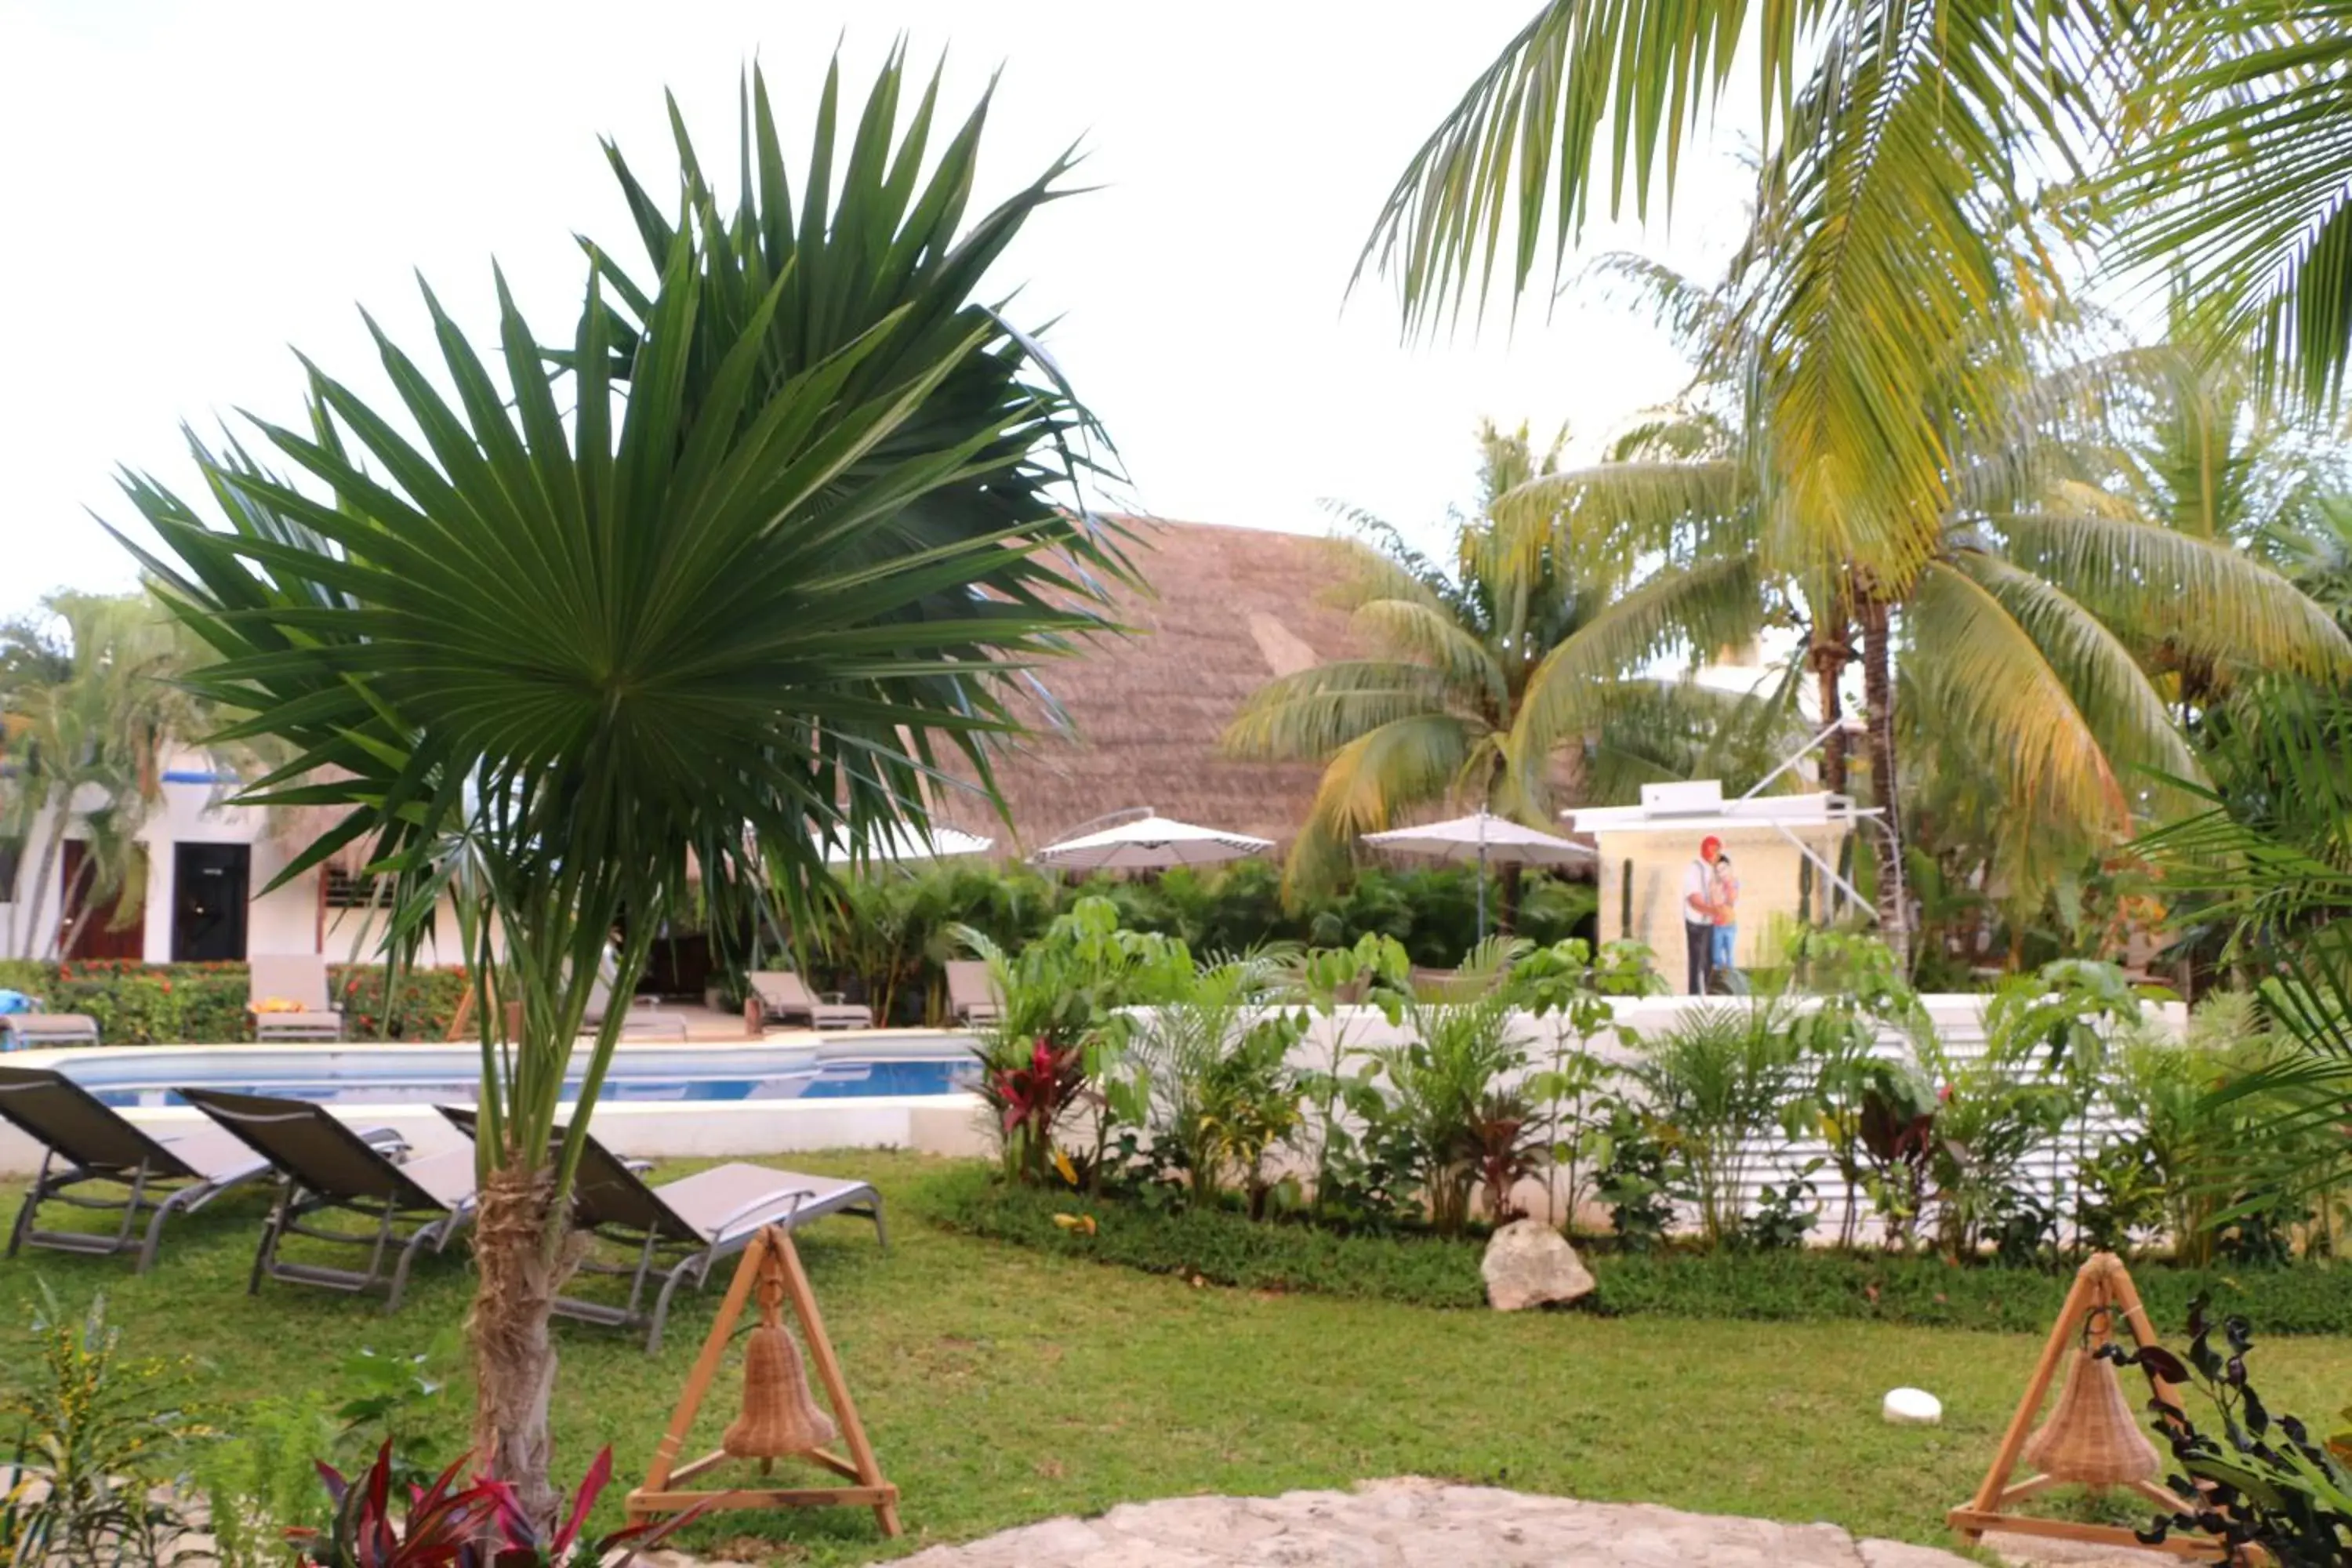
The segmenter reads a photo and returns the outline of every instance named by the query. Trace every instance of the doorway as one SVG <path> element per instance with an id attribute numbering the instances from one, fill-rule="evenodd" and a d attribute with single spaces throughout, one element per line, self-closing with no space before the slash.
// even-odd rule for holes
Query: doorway
<path id="1" fill-rule="evenodd" d="M 135 963 L 143 960 L 146 882 L 142 847 L 133 848 L 134 862 L 116 895 L 103 903 L 90 906 L 77 931 L 72 929 L 76 889 L 83 888 L 89 845 L 86 840 L 68 838 L 62 843 L 59 938 L 71 937 L 70 950 L 62 955 L 68 960 L 117 960 Z M 129 905 L 129 918 L 124 920 L 124 906 Z"/>
<path id="2" fill-rule="evenodd" d="M 180 843 L 175 847 L 172 956 L 173 962 L 241 962 L 247 958 L 247 933 L 251 846 L 240 843 Z"/>

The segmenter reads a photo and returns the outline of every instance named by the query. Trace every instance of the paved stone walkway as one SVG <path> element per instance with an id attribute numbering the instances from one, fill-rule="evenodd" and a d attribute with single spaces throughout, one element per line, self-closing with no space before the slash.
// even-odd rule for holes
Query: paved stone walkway
<path id="1" fill-rule="evenodd" d="M 1651 1505 L 1611 1505 L 1407 1479 L 1362 1483 L 1351 1491 L 1301 1491 L 1266 1499 L 1198 1497 L 1118 1506 L 1096 1520 L 1056 1519 L 961 1546 L 934 1548 L 903 1560 L 903 1568 L 1969 1568 L 1966 1560 L 1947 1552 L 1894 1542 L 1856 1540 L 1831 1524 L 1797 1525 L 1687 1513 Z"/>

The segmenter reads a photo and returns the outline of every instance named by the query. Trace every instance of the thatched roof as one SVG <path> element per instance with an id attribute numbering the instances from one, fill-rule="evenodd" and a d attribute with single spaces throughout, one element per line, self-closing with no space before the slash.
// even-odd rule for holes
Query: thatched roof
<path id="1" fill-rule="evenodd" d="M 942 787 L 934 801 L 940 820 L 995 838 L 998 858 L 1020 858 L 1108 812 L 1146 805 L 1181 820 L 1270 838 L 1285 852 L 1309 812 L 1320 766 L 1241 762 L 1220 754 L 1219 740 L 1244 700 L 1268 679 L 1320 662 L 1365 657 L 1368 651 L 1350 633 L 1348 615 L 1326 602 L 1324 593 L 1341 569 L 1334 544 L 1324 538 L 1217 525 L 1135 521 L 1135 562 L 1150 592 L 1120 594 L 1112 615 L 1133 635 L 1100 639 L 1076 657 L 1053 661 L 1034 673 L 1068 719 L 1066 733 L 1045 732 L 1042 707 L 1027 714 L 1042 731 L 997 761 L 998 778 L 1013 819 L 1010 833 L 976 794 Z M 288 812 L 280 835 L 290 845 L 307 844 L 342 817 L 342 809 Z M 335 857 L 337 868 L 354 871 L 367 859 L 364 847 L 354 844 Z"/>
<path id="2" fill-rule="evenodd" d="M 1322 600 L 1338 570 L 1331 542 L 1311 536 L 1195 523 L 1139 522 L 1135 561 L 1151 593 L 1121 595 L 1114 616 L 1135 635 L 1099 641 L 1077 657 L 1053 662 L 1035 673 L 1069 718 L 1070 735 L 1035 738 L 999 762 L 998 774 L 1014 825 L 1010 835 L 981 801 L 961 791 L 942 790 L 939 814 L 956 826 L 997 837 L 1000 856 L 1024 855 L 1108 811 L 1146 805 L 1181 820 L 1268 837 L 1286 848 L 1308 814 L 1320 767 L 1235 761 L 1219 754 L 1219 739 L 1247 697 L 1272 676 L 1366 652 L 1349 634 L 1348 616 Z"/>

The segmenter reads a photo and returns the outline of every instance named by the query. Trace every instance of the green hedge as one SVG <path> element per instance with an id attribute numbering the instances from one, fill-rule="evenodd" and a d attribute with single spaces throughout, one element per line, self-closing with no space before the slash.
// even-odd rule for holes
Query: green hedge
<path id="1" fill-rule="evenodd" d="M 102 1043 L 117 1046 L 233 1043 L 251 1038 L 246 1009 L 250 995 L 247 966 L 243 963 L 188 963 L 154 965 L 112 961 L 88 961 L 67 963 L 0 961 L 0 986 L 40 996 L 50 1011 L 88 1014 L 97 1021 Z M 463 970 L 415 969 L 404 977 L 397 1006 L 387 1011 L 385 971 L 378 965 L 330 965 L 331 987 L 346 1016 L 346 1034 L 355 1039 L 439 1040 L 445 1038 L 466 984 Z"/>
<path id="2" fill-rule="evenodd" d="M 1298 1290 L 1438 1308 L 1483 1307 L 1482 1243 L 1418 1237 L 1343 1237 L 1299 1224 L 1264 1224 L 1222 1209 L 1162 1215 L 1133 1205 L 1003 1184 L 986 1166 L 960 1165 L 931 1179 L 917 1200 L 932 1219 L 956 1230 L 1072 1257 L 1248 1289 Z M 1599 1284 L 1587 1308 L 1606 1314 L 1774 1321 L 1866 1321 L 1999 1331 L 2045 1332 L 2059 1311 L 2069 1282 L 2067 1274 L 1825 1251 L 1622 1254 L 1589 1246 L 1582 1252 Z M 2352 1270 L 2314 1264 L 2281 1269 L 2191 1271 L 2149 1262 L 2135 1267 L 2134 1278 L 2159 1332 L 2179 1334 L 2194 1295 L 2210 1290 L 2217 1312 L 2243 1314 L 2260 1334 L 2352 1333 Z M 1097 1226 L 1092 1237 L 1055 1224 L 1055 1214 L 1092 1215 Z"/>
<path id="3" fill-rule="evenodd" d="M 916 1202 L 934 1221 L 967 1233 L 1152 1272 L 1200 1278 L 1211 1283 L 1260 1289 L 1295 1290 L 1443 1308 L 1469 1308 L 1485 1304 L 1478 1245 L 1419 1237 L 1345 1237 L 1301 1225 L 1253 1223 L 1237 1215 L 1208 1210 L 1163 1215 L 1130 1205 L 1003 1184 L 988 1167 L 962 1163 L 930 1179 Z M 1098 1226 L 1093 1237 L 1066 1229 L 1054 1221 L 1056 1213 L 1092 1215 Z"/>

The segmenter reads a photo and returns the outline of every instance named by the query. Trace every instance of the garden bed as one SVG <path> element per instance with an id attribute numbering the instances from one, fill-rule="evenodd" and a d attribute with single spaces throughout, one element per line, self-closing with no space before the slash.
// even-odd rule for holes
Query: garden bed
<path id="1" fill-rule="evenodd" d="M 1450 1241 L 1415 1234 L 1343 1236 L 1302 1223 L 1262 1223 L 1228 1209 L 1201 1207 L 1164 1214 L 1129 1202 L 1005 1184 L 983 1166 L 960 1165 L 929 1178 L 919 1200 L 931 1218 L 967 1234 L 1154 1273 L 1252 1289 L 1307 1292 L 1439 1309 L 1484 1308 L 1481 1237 Z M 1790 1322 L 1858 1321 L 2000 1331 L 2044 1331 L 2061 1309 L 2072 1270 L 1951 1265 L 1937 1258 L 1846 1253 L 1824 1249 L 1699 1253 L 1675 1248 L 1625 1253 L 1589 1244 L 1581 1250 L 1600 1286 L 1584 1309 L 1606 1315 Z M 2330 1267 L 2191 1270 L 2151 1260 L 2137 1265 L 2133 1277 L 2159 1327 L 2182 1324 L 2194 1296 L 2209 1293 L 2217 1314 L 2242 1314 L 2259 1335 L 2352 1333 L 2352 1275 Z M 1064 1215 L 1093 1219 L 1094 1230 L 1057 1223 Z"/>

